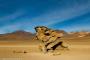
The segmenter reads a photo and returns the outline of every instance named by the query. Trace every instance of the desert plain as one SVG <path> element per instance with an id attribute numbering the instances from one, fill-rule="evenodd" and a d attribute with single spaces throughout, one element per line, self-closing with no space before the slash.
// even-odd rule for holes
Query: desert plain
<path id="1" fill-rule="evenodd" d="M 37 40 L 29 39 L 31 40 L 24 40 L 22 36 L 22 40 L 17 39 L 19 40 L 13 40 L 13 39 L 11 40 L 7 39 L 9 40 L 3 39 L 5 40 L 0 40 L 0 60 L 90 60 L 90 36 L 88 35 L 89 36 L 80 37 L 76 37 L 72 35 L 71 36 L 67 36 L 60 39 L 63 40 L 66 44 L 67 42 L 68 48 L 69 49 L 65 49 L 58 47 L 58 49 L 57 49 L 52 53 L 53 52 L 49 52 L 45 54 L 41 51 L 40 50 L 38 46 L 39 46 L 40 42 Z"/>

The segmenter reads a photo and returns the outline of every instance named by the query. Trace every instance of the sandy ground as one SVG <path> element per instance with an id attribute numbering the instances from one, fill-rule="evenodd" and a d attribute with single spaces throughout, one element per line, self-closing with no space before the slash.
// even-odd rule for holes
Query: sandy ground
<path id="1" fill-rule="evenodd" d="M 9 41 L 11 42 L 7 41 L 1 41 L 0 44 L 0 60 L 90 60 L 90 39 L 88 38 L 84 38 L 82 39 L 69 39 L 66 41 L 69 45 L 69 50 L 67 49 L 58 49 L 52 53 L 53 52 L 50 52 L 46 54 L 45 54 L 38 49 L 38 46 L 39 42 L 35 41 Z"/>

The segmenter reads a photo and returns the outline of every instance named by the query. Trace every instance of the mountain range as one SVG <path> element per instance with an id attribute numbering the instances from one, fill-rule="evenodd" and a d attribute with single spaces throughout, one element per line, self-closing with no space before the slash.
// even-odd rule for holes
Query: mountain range
<path id="1" fill-rule="evenodd" d="M 20 31 L 11 32 L 13 33 L 0 34 L 0 40 L 4 40 L 2 41 L 6 40 L 4 41 L 9 40 L 17 40 L 19 41 L 22 40 L 20 41 L 25 40 L 32 40 L 35 35 L 36 34 L 34 34 L 30 32 L 23 31 L 19 30 Z M 89 36 L 90 38 L 90 32 L 66 32 L 62 30 L 54 30 L 57 31 L 59 33 L 63 33 L 64 35 L 64 37 L 69 38 L 78 38 L 85 37 Z"/>
<path id="2" fill-rule="evenodd" d="M 33 37 L 35 35 L 30 32 L 23 31 L 19 30 L 21 31 L 17 31 L 10 33 L 4 34 L 0 34 L 0 40 L 31 40 Z"/>

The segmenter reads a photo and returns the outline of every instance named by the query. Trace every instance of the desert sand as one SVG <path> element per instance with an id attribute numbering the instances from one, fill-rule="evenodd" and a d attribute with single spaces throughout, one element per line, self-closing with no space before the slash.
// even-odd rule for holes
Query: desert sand
<path id="1" fill-rule="evenodd" d="M 19 40 L 21 41 L 17 40 L 19 41 L 10 41 L 12 40 L 8 41 L 0 41 L 0 60 L 90 60 L 90 37 L 83 37 L 81 38 L 64 38 L 61 40 L 65 40 L 66 43 L 68 43 L 68 49 L 63 49 L 61 48 L 56 50 L 52 53 L 53 52 L 49 52 L 45 54 L 38 49 L 38 44 L 39 46 L 40 42 L 36 40 L 24 41 Z"/>

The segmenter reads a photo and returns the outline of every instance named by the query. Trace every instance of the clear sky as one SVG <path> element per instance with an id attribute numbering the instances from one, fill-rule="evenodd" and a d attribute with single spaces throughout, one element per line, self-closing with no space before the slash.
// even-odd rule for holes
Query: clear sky
<path id="1" fill-rule="evenodd" d="M 34 27 L 39 25 L 39 26 L 43 25 L 44 26 L 48 26 L 50 28 L 59 29 L 64 30 L 68 32 L 75 31 L 90 31 L 90 0 L 0 0 L 0 34 L 14 32 L 12 31 L 20 30 L 24 30 L 30 32 L 35 32 Z"/>

